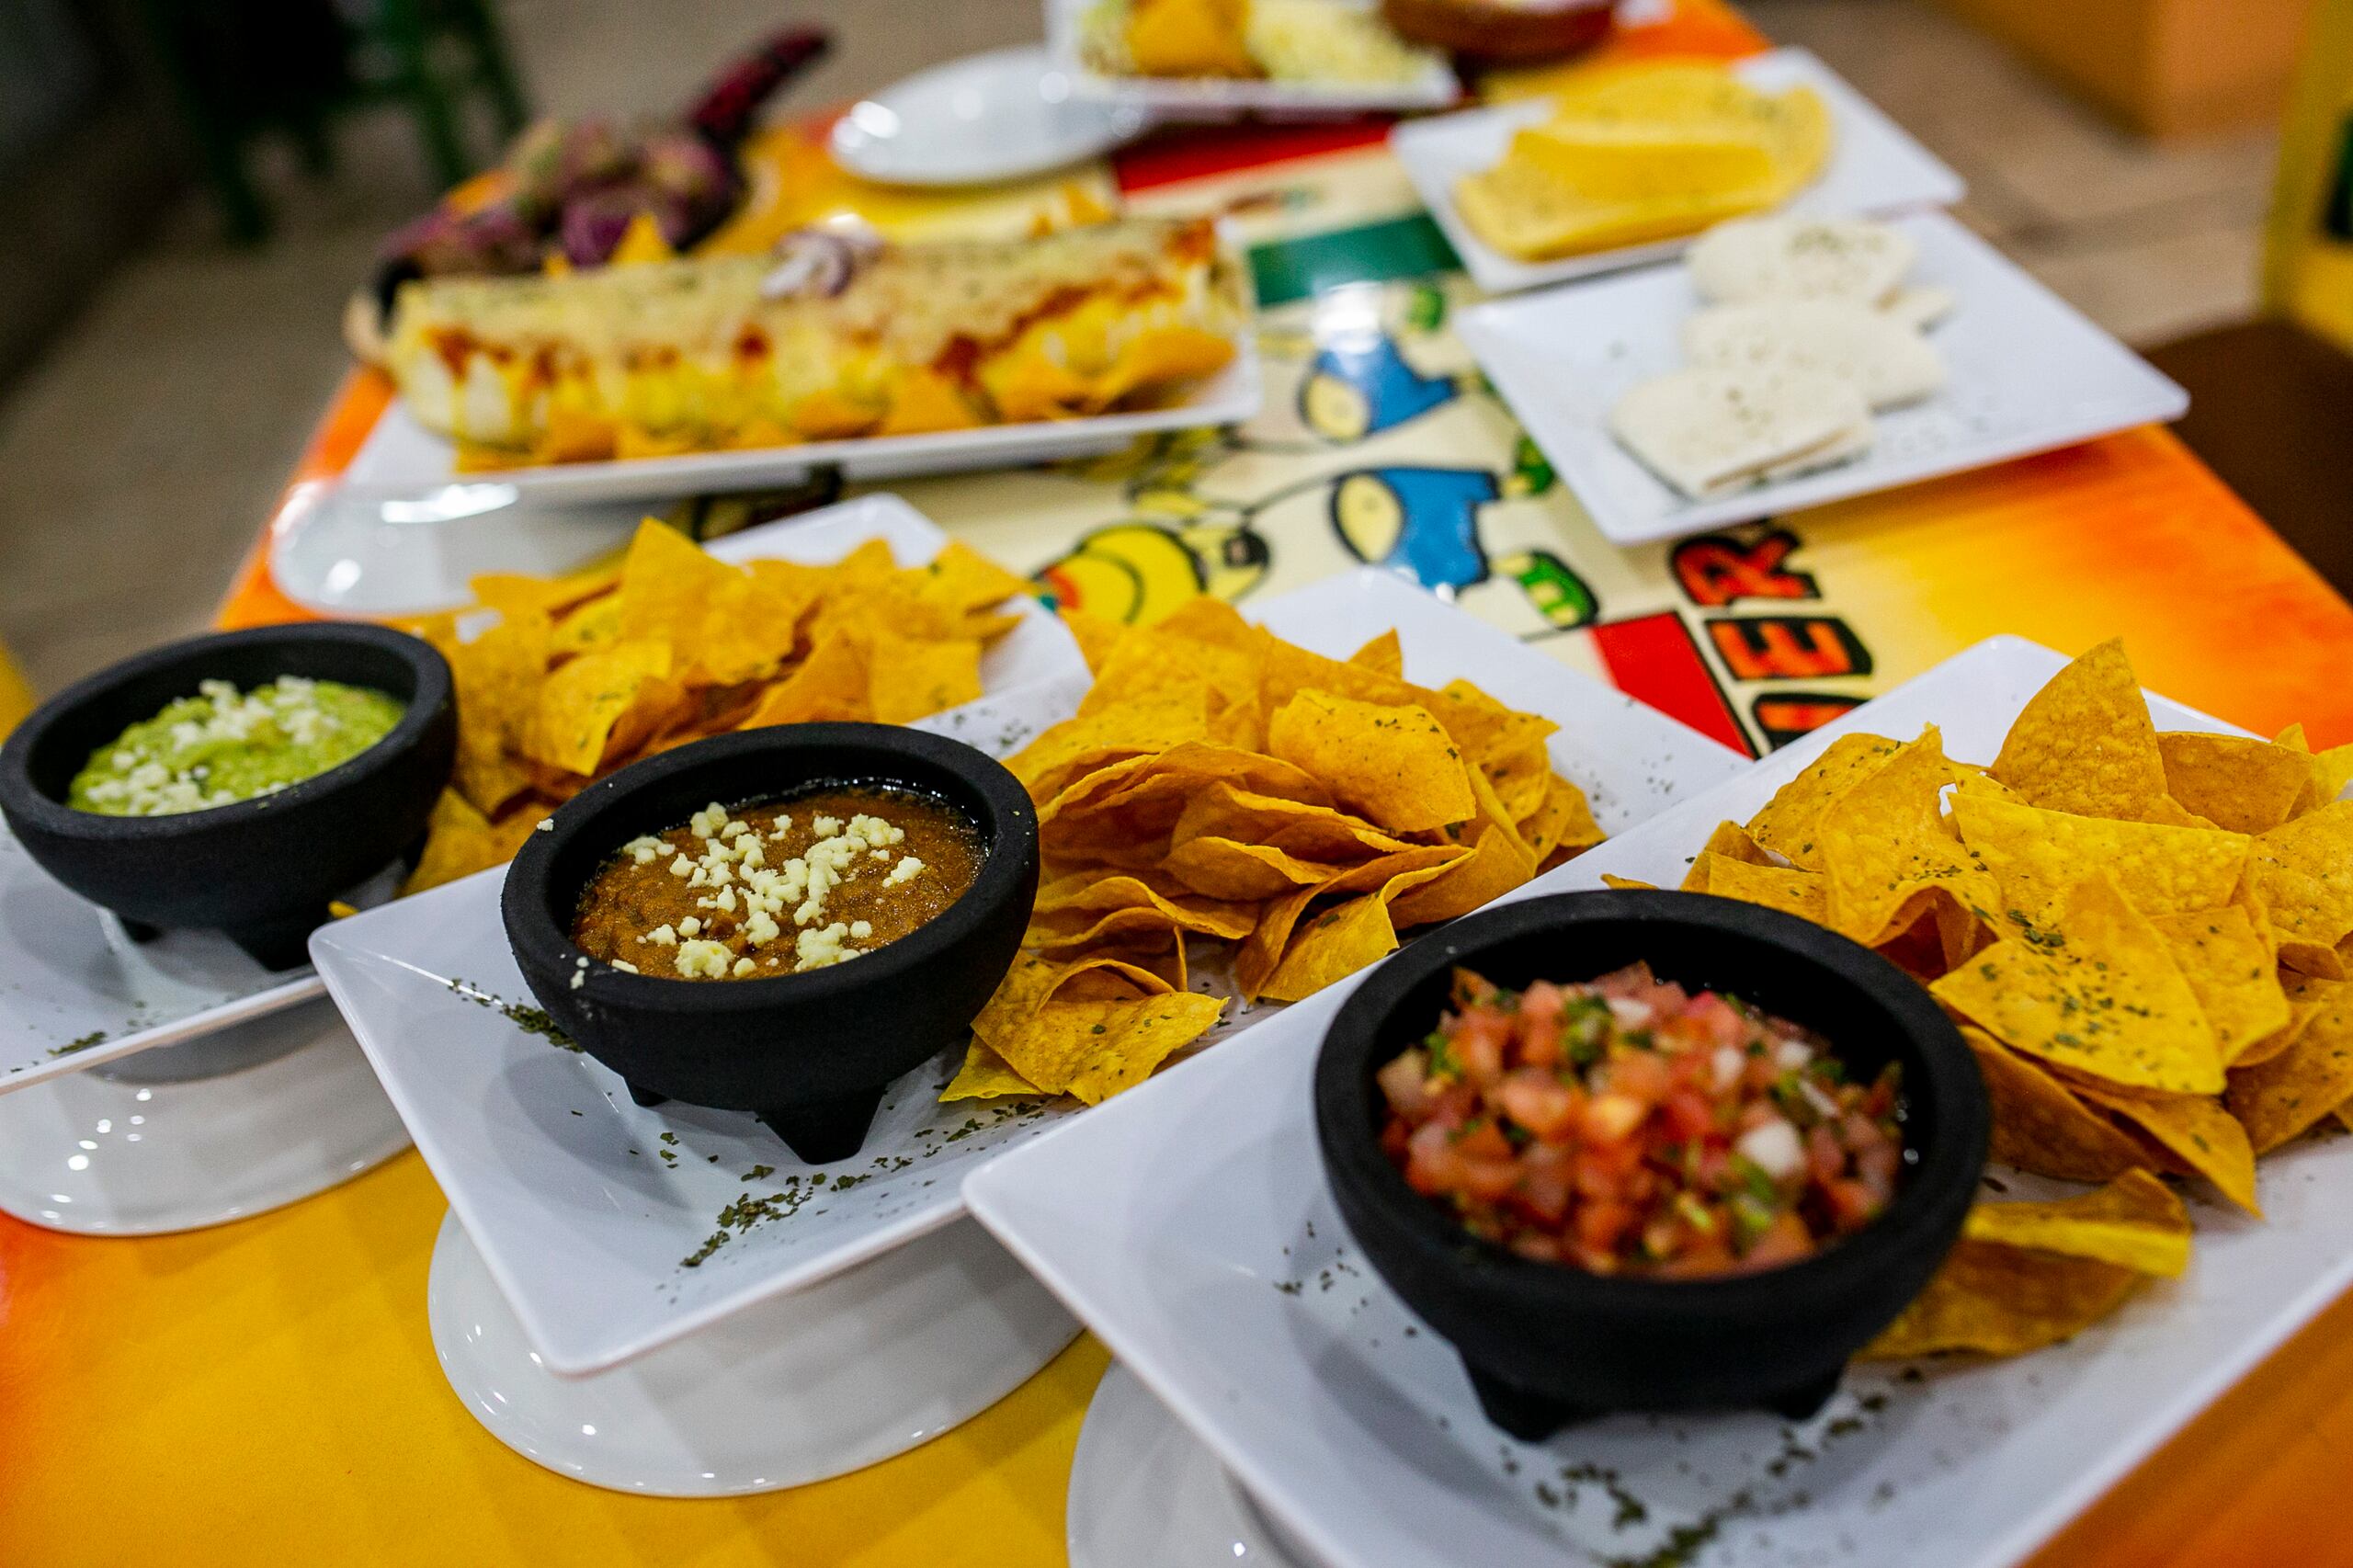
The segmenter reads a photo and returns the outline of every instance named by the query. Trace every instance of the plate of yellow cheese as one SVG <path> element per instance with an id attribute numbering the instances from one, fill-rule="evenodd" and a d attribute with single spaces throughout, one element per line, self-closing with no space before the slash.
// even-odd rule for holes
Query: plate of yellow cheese
<path id="1" fill-rule="evenodd" d="M 1670 256 L 1715 223 L 1766 211 L 1886 214 L 1952 204 L 1964 191 L 1961 178 L 1805 50 L 1785 49 L 1732 63 L 1674 59 L 1605 65 L 1567 74 L 1552 95 L 1402 124 L 1392 132 L 1392 147 L 1475 281 L 1490 292 L 1508 292 Z"/>

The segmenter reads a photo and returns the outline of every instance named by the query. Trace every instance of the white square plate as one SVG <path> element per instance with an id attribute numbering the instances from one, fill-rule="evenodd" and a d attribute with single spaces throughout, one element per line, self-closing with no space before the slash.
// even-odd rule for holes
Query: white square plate
<path id="1" fill-rule="evenodd" d="M 1784 210 L 1811 213 L 1884 215 L 1952 205 L 1966 192 L 1961 178 L 1809 51 L 1792 47 L 1736 62 L 1733 72 L 1756 89 L 1778 91 L 1802 84 L 1820 94 L 1833 119 L 1835 141 L 1829 161 L 1820 176 L 1789 202 Z M 1487 244 L 1465 223 L 1454 199 L 1460 178 L 1490 168 L 1503 157 L 1514 131 L 1549 118 L 1548 101 L 1531 100 L 1402 123 L 1391 132 L 1391 147 L 1476 284 L 1491 293 L 1507 293 L 1678 256 L 1695 236 L 1614 248 L 1534 263 L 1518 260 Z"/>
<path id="2" fill-rule="evenodd" d="M 1140 435 L 1157 431 L 1244 423 L 1258 414 L 1264 393 L 1254 333 L 1237 333 L 1235 359 L 1177 404 L 1150 410 L 914 435 L 864 437 L 769 448 L 594 462 L 557 463 L 492 472 L 457 472 L 452 443 L 419 424 L 397 398 L 385 409 L 343 475 L 344 486 L 378 495 L 424 496 L 450 485 L 511 487 L 517 495 L 567 504 L 655 499 L 763 488 L 797 481 L 819 467 L 837 467 L 847 480 L 871 482 L 935 473 L 1006 468 L 1118 450 Z"/>
<path id="3" fill-rule="evenodd" d="M 746 1115 L 670 1105 L 651 1110 L 633 1106 L 620 1079 L 585 1056 L 558 1051 L 451 988 L 456 981 L 510 1002 L 529 1001 L 501 926 L 495 870 L 325 929 L 313 940 L 314 958 L 429 1165 L 532 1341 L 557 1371 L 584 1372 L 611 1366 L 760 1300 L 813 1283 L 961 1215 L 960 1178 L 971 1167 L 1071 1113 L 1066 1102 L 935 1103 L 961 1051 L 899 1081 L 858 1157 L 814 1175 Z M 1618 830 L 1738 770 L 1733 754 L 1390 576 L 1365 570 L 1256 606 L 1262 623 L 1302 645 L 1342 657 L 1386 626 L 1399 629 L 1410 674 L 1427 683 L 1466 676 L 1505 701 L 1561 721 L 1554 760 L 1588 791 L 1602 824 Z M 922 723 L 1003 756 L 1074 709 L 1086 683 L 1050 682 Z M 823 1188 L 791 1213 L 747 1229 L 695 1268 L 680 1266 L 717 1228 L 717 1213 L 745 1193 L 763 1197 Z"/>
<path id="4" fill-rule="evenodd" d="M 1309 1089 L 1323 1028 L 1352 983 L 1342 983 L 1181 1074 L 1153 1083 L 968 1180 L 974 1213 L 1074 1310 L 1288 1528 L 1336 1568 L 1489 1568 L 1648 1561 L 1682 1530 L 1692 1567 L 1999 1568 L 2021 1558 L 2353 1281 L 2353 1139 L 2313 1140 L 2265 1163 L 2266 1223 L 2191 1197 L 2200 1235 L 2189 1274 L 2146 1289 L 2113 1318 L 2061 1346 L 1981 1367 L 1859 1368 L 1820 1416 L 1794 1425 L 1758 1415 L 1671 1420 L 1625 1416 L 1567 1430 L 1540 1446 L 1510 1441 L 1484 1422 L 1451 1347 L 1416 1322 L 1358 1255 L 1332 1206 L 1314 1138 Z M 1745 820 L 1838 734 L 1861 728 L 1906 738 L 1937 722 L 1951 756 L 1990 760 L 2018 710 L 2064 661 L 2049 650 L 2006 637 L 1986 642 L 1510 896 L 1597 887 L 1604 870 L 1673 886 L 1718 820 Z M 2152 698 L 2160 728 L 2228 729 L 2195 710 Z"/>
<path id="5" fill-rule="evenodd" d="M 1688 500 L 1653 474 L 1608 432 L 1608 413 L 1633 383 L 1683 366 L 1680 326 L 1701 303 L 1679 263 L 1472 307 L 1457 317 L 1457 330 L 1524 426 L 1608 540 L 1626 545 L 1675 537 L 1917 482 L 2088 439 L 2120 428 L 2177 418 L 2188 405 L 2184 391 L 1957 222 L 1937 212 L 1895 221 L 1920 249 L 1912 282 L 1951 290 L 1958 304 L 1928 335 L 1948 363 L 1948 386 L 1917 404 L 1877 415 L 1873 449 L 1846 464 L 1703 501 Z"/>
<path id="6" fill-rule="evenodd" d="M 1444 108 L 1461 100 L 1461 85 L 1450 64 L 1440 55 L 1408 80 L 1392 84 L 1116 76 L 1100 74 L 1082 63 L 1079 39 L 1082 17 L 1097 0 L 1044 0 L 1049 53 L 1083 96 L 1151 110 L 1170 120 L 1224 119 L 1256 114 L 1272 118 L 1341 115 L 1370 111 Z"/>

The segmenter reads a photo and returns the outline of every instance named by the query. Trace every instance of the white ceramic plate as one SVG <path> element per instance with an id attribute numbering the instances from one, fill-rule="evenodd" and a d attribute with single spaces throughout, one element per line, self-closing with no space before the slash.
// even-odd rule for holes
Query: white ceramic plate
<path id="1" fill-rule="evenodd" d="M 437 496 L 389 495 L 340 483 L 301 486 L 273 519 L 268 548 L 270 580 L 290 599 L 324 618 L 383 619 L 426 613 L 469 602 L 468 581 L 492 572 L 549 576 L 567 572 L 625 544 L 647 508 L 629 502 L 557 507 L 525 500 L 509 484 L 454 484 Z"/>
<path id="2" fill-rule="evenodd" d="M 257 1019 L 324 993 L 311 967 L 267 971 L 215 931 L 169 930 L 146 942 L 133 941 L 118 918 L 63 887 L 40 868 L 4 825 L 0 827 L 0 1096 L 150 1050 L 188 1041 Z M 381 902 L 394 884 L 390 870 L 348 895 L 356 903 Z"/>
<path id="3" fill-rule="evenodd" d="M 1413 1318 L 1359 1256 L 1333 1208 L 1315 1146 L 1309 1091 L 1319 1040 L 1345 983 L 1179 1074 L 1152 1084 L 968 1180 L 970 1205 L 1214 1451 L 1277 1521 L 1336 1568 L 1423 1568 L 1643 1561 L 1683 1530 L 1693 1566 L 2000 1568 L 2024 1556 L 2353 1281 L 2353 1140 L 2311 1140 L 2266 1161 L 2262 1194 L 2269 1221 L 2252 1221 L 2191 1188 L 2199 1253 L 2186 1278 L 2154 1284 L 2112 1318 L 2064 1345 L 2006 1363 L 1856 1369 L 1824 1414 L 1796 1425 L 1756 1415 L 1687 1419 L 1619 1418 L 1571 1429 L 1539 1446 L 1510 1441 L 1484 1422 L 1450 1347 Z M 2051 651 L 2006 637 L 1986 642 L 1511 896 L 1599 886 L 1603 871 L 1673 885 L 1718 820 L 1745 820 L 1838 734 L 1859 729 L 1908 738 L 1934 721 L 1952 756 L 1990 760 L 2016 713 L 2063 661 Z M 2197 711 L 2153 697 L 2152 713 L 2162 729 L 2228 729 Z"/>
<path id="4" fill-rule="evenodd" d="M 1443 56 L 1433 60 L 1409 80 L 1387 84 L 1110 76 L 1095 72 L 1081 62 L 1079 41 L 1081 20 L 1095 0 L 1044 0 L 1049 52 L 1084 95 L 1146 109 L 1169 119 L 1212 120 L 1256 115 L 1270 118 L 1304 118 L 1386 110 L 1444 108 L 1457 103 L 1461 97 L 1459 80 Z"/>
<path id="5" fill-rule="evenodd" d="M 1866 455 L 1839 466 L 1704 501 L 1689 501 L 1654 475 L 1609 434 L 1607 417 L 1622 393 L 1639 381 L 1681 367 L 1680 325 L 1700 304 L 1683 265 L 1677 263 L 1472 307 L 1456 317 L 1458 333 L 1605 536 L 1620 545 L 1666 539 L 1870 493 L 2071 444 L 2124 427 L 2177 418 L 2188 404 L 2185 392 L 1950 217 L 1922 213 L 1895 222 L 1920 247 L 1913 282 L 1951 290 L 1958 305 L 1928 335 L 1948 363 L 1949 385 L 1917 404 L 1875 416 L 1876 442 Z"/>
<path id="6" fill-rule="evenodd" d="M 533 1343 L 558 1372 L 586 1372 L 620 1363 L 764 1299 L 811 1284 L 948 1222 L 963 1211 L 958 1181 L 969 1168 L 1070 1114 L 1069 1102 L 936 1103 L 961 1052 L 951 1052 L 893 1086 L 858 1156 L 813 1173 L 746 1115 L 673 1105 L 636 1108 L 618 1077 L 585 1056 L 558 1051 L 451 988 L 454 980 L 512 1003 L 529 1000 L 502 931 L 495 870 L 336 925 L 314 937 L 313 954 L 434 1173 Z M 1385 627 L 1399 629 L 1409 675 L 1430 684 L 1466 676 L 1505 702 L 1561 721 L 1554 761 L 1587 790 L 1601 824 L 1616 831 L 1738 770 L 1734 754 L 1387 574 L 1367 569 L 1253 607 L 1256 617 L 1288 640 L 1340 657 Z M 924 723 L 1004 756 L 1075 707 L 1086 677 L 1012 694 Z M 718 1228 L 718 1213 L 745 1193 L 795 1210 L 740 1233 L 698 1267 L 681 1266 Z"/>
<path id="7" fill-rule="evenodd" d="M 1041 45 L 1031 44 L 970 56 L 915 74 L 851 108 L 834 126 L 828 142 L 835 161 L 853 175 L 879 182 L 915 186 L 961 186 L 1007 180 L 1042 174 L 1114 149 L 1146 129 L 1150 116 L 1139 107 L 1109 103 L 1076 93 L 1070 74 L 1054 64 Z"/>
<path id="8" fill-rule="evenodd" d="M 1115 1361 L 1106 1371 L 1086 1411 L 1074 1453 L 1067 1488 L 1066 1546 L 1070 1568 L 1312 1568 L 1312 1560 L 1286 1540 L 1209 1450 L 1126 1369 Z"/>
<path id="9" fill-rule="evenodd" d="M 1005 468 L 1117 450 L 1140 435 L 1165 430 L 1243 423 L 1259 412 L 1263 392 L 1254 334 L 1239 332 L 1235 360 L 1178 404 L 1152 410 L 923 434 L 813 442 L 793 446 L 597 462 L 560 463 L 482 473 L 458 474 L 451 443 L 420 425 L 397 399 L 387 407 L 346 471 L 345 483 L 389 495 L 430 496 L 455 485 L 504 484 L 536 499 L 567 504 L 653 499 L 776 486 L 801 479 L 820 466 L 836 466 L 847 479 L 868 482 L 933 473 Z"/>
<path id="10" fill-rule="evenodd" d="M 1734 63 L 1735 74 L 1758 89 L 1779 91 L 1802 84 L 1819 93 L 1831 113 L 1836 140 L 1823 173 L 1783 210 L 1809 213 L 1885 215 L 1952 205 L 1966 192 L 1962 179 L 1808 51 L 1784 48 Z M 1455 185 L 1462 176 L 1490 168 L 1502 158 L 1514 131 L 1549 117 L 1546 101 L 1529 101 L 1401 123 L 1391 131 L 1391 147 L 1474 281 L 1490 293 L 1507 293 L 1678 256 L 1693 237 L 1620 247 L 1536 263 L 1520 261 L 1485 244 L 1465 222 L 1454 200 Z"/>
<path id="11" fill-rule="evenodd" d="M 773 1491 L 851 1471 L 918 1446 L 984 1410 L 1036 1373 L 1076 1336 L 1077 1324 L 977 1225 L 966 1221 L 806 1291 L 774 1301 L 622 1368 L 587 1378 L 562 1379 L 545 1369 L 453 1213 L 438 1234 L 427 1289 L 427 1316 L 438 1358 L 460 1402 L 498 1440 L 547 1469 L 599 1486 L 640 1494 L 709 1497 Z"/>
<path id="12" fill-rule="evenodd" d="M 309 1004 L 0 1099 L 0 1210 L 48 1229 L 95 1235 L 155 1234 L 222 1224 L 289 1204 L 346 1181 L 409 1146 L 407 1134 L 343 1022 L 322 995 Z"/>

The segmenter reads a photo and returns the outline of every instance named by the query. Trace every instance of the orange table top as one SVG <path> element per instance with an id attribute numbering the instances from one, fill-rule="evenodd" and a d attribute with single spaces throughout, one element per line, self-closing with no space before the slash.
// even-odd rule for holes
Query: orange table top
<path id="1" fill-rule="evenodd" d="M 1133 208 L 1222 205 L 1251 233 L 1265 312 L 1269 413 L 1247 430 L 1137 461 L 925 481 L 898 487 L 946 528 L 1095 610 L 1148 616 L 1187 592 L 1265 592 L 1405 550 L 1468 608 L 1739 747 L 1766 750 L 1988 634 L 2017 631 L 2072 652 L 2121 631 L 2150 687 L 2266 733 L 2302 719 L 2318 745 L 2353 740 L 2353 611 L 2167 435 L 2150 430 L 1669 546 L 1610 547 L 1523 444 L 1443 324 L 1469 293 L 1383 148 L 1378 128 L 1272 128 L 1151 143 L 1099 176 Z M 71 1238 L 0 1217 L 0 1562 L 338 1562 L 1019 1565 L 1063 1562 L 1064 1486 L 1077 1428 L 1106 1357 L 1086 1338 L 980 1418 L 909 1453 L 839 1480 L 754 1498 L 685 1503 L 618 1495 L 559 1478 L 501 1447 L 451 1397 L 434 1358 L 423 1313 L 427 1264 L 444 1202 L 413 1153 L 312 1200 L 217 1230 L 136 1241 Z M 2336 1304 L 2044 1550 L 2046 1568 L 2353 1562 L 2332 1505 L 2353 1449 L 2353 1300 Z M 293 484 L 330 482 L 386 406 L 387 385 L 361 372 L 336 397 Z M 1319 290 L 1348 279 L 1377 291 L 1384 353 L 1339 364 L 1318 347 Z M 1618 48 L 1733 54 L 1759 43 L 1714 0 L 1689 1 Z M 267 530 L 222 610 L 230 624 L 303 615 L 270 578 Z M 1315 377 L 1349 384 L 1366 413 L 1347 429 L 1316 423 Z M 815 143 L 790 129 L 762 146 L 775 168 L 806 174 Z M 798 220 L 768 200 L 740 242 Z M 821 198 L 855 203 L 858 193 L 831 176 Z"/>

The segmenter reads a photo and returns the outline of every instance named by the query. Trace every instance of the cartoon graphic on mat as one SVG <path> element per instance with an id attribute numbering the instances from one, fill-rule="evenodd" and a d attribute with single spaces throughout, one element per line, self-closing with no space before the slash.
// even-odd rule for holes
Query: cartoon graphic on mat
<path id="1" fill-rule="evenodd" d="M 1476 370 L 1432 373 L 1415 366 L 1400 345 L 1400 336 L 1407 333 L 1427 336 L 1443 324 L 1447 308 L 1444 291 L 1424 284 L 1405 291 L 1397 334 L 1384 326 L 1382 291 L 1377 287 L 1337 290 L 1318 298 L 1312 321 L 1303 331 L 1262 335 L 1262 346 L 1276 358 L 1312 358 L 1297 386 L 1296 403 L 1300 420 L 1309 432 L 1326 443 L 1352 445 L 1444 407 L 1483 384 Z"/>
<path id="2" fill-rule="evenodd" d="M 1244 519 L 1211 508 L 1193 521 L 1133 519 L 1088 532 L 1068 553 L 1035 573 L 1033 579 L 1061 606 L 1137 624 L 1158 620 L 1187 600 L 1205 593 L 1230 600 L 1242 598 L 1263 579 L 1270 561 L 1267 544 Z"/>
<path id="3" fill-rule="evenodd" d="M 1447 599 L 1497 574 L 1518 582 L 1542 619 L 1557 630 L 1592 621 L 1598 608 L 1588 585 L 1556 555 L 1547 551 L 1514 551 L 1491 562 L 1480 536 L 1480 511 L 1485 505 L 1528 493 L 1529 477 L 1520 471 L 1501 478 L 1489 471 L 1398 466 L 1359 471 L 1339 476 L 1331 492 L 1331 522 L 1342 542 L 1358 560 L 1401 573 Z"/>

